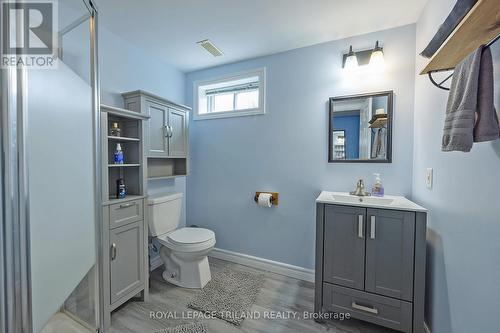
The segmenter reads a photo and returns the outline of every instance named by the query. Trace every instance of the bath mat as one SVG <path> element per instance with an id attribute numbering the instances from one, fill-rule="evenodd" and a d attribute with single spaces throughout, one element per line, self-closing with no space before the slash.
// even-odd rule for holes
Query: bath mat
<path id="1" fill-rule="evenodd" d="M 240 325 L 247 315 L 252 305 L 255 301 L 264 281 L 264 275 L 247 272 L 242 272 L 233 270 L 226 266 L 221 272 L 215 274 L 211 281 L 194 297 L 188 305 L 188 307 L 219 318 L 235 325 Z"/>
<path id="2" fill-rule="evenodd" d="M 208 333 L 207 329 L 205 324 L 201 323 L 189 323 L 191 324 L 186 324 L 180 325 L 173 327 L 167 328 L 160 331 L 154 332 L 157 333 Z"/>

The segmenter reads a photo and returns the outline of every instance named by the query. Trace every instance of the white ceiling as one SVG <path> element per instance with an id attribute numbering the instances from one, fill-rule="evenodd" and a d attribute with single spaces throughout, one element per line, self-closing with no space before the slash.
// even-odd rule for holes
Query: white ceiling
<path id="1" fill-rule="evenodd" d="M 395 27 L 416 22 L 427 0 L 141 0 L 98 0 L 101 24 L 116 34 L 156 54 L 165 61 L 186 72 L 198 69 L 279 52 L 347 37 Z M 215 58 L 195 43 L 208 38 L 224 52 L 224 56 Z"/>

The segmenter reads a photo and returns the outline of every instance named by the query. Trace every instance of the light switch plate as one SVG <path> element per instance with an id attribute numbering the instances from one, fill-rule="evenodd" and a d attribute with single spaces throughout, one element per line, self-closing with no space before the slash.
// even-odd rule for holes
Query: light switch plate
<path id="1" fill-rule="evenodd" d="M 427 168 L 426 173 L 426 185 L 427 189 L 432 189 L 433 185 L 433 168 Z"/>

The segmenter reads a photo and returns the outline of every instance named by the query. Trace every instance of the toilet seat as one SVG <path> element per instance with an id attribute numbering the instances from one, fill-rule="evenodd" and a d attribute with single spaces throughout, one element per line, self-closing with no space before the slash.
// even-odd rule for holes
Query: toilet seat
<path id="1" fill-rule="evenodd" d="M 215 245 L 215 236 L 214 232 L 208 229 L 200 228 L 193 228 L 186 227 L 177 229 L 171 232 L 157 237 L 158 241 L 163 245 L 172 250 L 182 252 L 191 252 L 202 251 Z"/>

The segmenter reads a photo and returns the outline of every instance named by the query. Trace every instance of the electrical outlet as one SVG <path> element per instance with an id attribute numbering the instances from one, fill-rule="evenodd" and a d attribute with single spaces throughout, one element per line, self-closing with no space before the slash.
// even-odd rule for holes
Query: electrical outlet
<path id="1" fill-rule="evenodd" d="M 427 189 L 432 189 L 433 185 L 433 168 L 427 168 L 426 173 L 426 185 Z"/>

